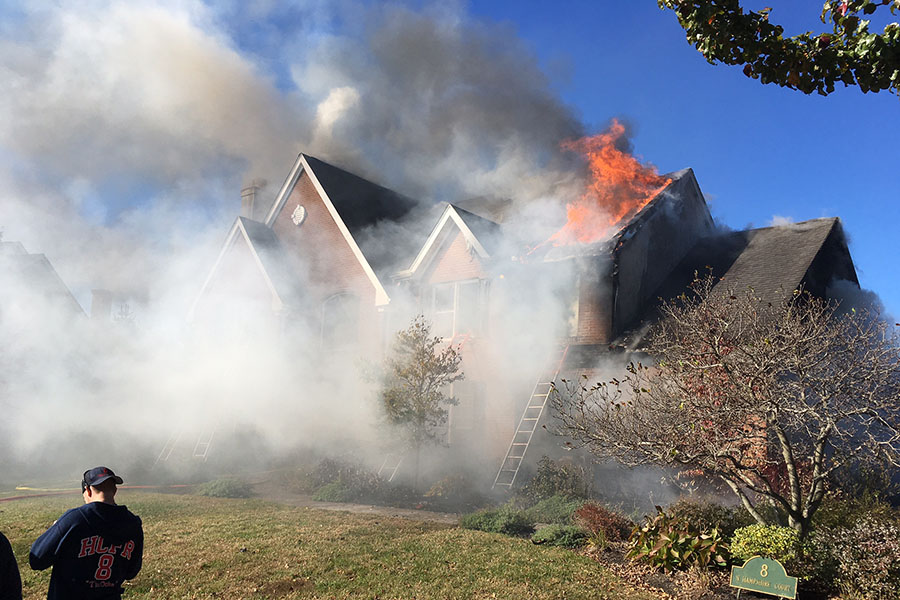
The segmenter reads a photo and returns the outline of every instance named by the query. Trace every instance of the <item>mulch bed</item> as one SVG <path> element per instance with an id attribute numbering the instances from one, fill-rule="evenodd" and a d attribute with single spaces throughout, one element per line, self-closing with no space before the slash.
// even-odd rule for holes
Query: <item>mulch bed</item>
<path id="1" fill-rule="evenodd" d="M 734 598 L 736 590 L 729 586 L 729 570 L 712 570 L 705 572 L 694 570 L 665 573 L 640 562 L 624 558 L 625 550 L 622 544 L 602 551 L 595 548 L 586 550 L 585 554 L 596 560 L 607 569 L 636 588 L 644 590 L 663 600 L 725 600 Z"/>

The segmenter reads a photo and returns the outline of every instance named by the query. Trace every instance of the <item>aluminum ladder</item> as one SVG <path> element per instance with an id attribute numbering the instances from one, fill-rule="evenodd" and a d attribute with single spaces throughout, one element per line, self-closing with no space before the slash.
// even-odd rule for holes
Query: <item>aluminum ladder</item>
<path id="1" fill-rule="evenodd" d="M 532 438 L 542 416 L 555 380 L 559 374 L 565 361 L 569 346 L 565 345 L 558 352 L 558 358 L 552 371 L 547 372 L 548 376 L 539 378 L 535 385 L 509 446 L 505 457 L 496 476 L 492 489 L 500 487 L 511 489 L 514 484 Z"/>
<path id="2" fill-rule="evenodd" d="M 378 471 L 378 476 L 386 476 L 388 482 L 392 482 L 402 463 L 404 458 L 404 454 L 388 454 L 385 458 L 381 466 Z"/>
<path id="3" fill-rule="evenodd" d="M 158 463 L 168 461 L 173 451 L 179 442 L 181 435 L 181 430 L 176 430 L 171 434 L 154 462 L 153 467 L 155 467 Z"/>
<path id="4" fill-rule="evenodd" d="M 204 461 L 206 461 L 208 457 L 209 449 L 212 443 L 213 438 L 215 434 L 215 426 L 208 426 L 202 430 L 194 447 L 193 456 L 196 458 L 200 458 Z"/>

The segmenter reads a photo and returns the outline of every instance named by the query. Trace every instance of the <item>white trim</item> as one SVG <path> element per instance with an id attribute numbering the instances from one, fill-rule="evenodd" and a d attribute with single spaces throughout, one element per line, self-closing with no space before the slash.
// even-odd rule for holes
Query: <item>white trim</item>
<path id="1" fill-rule="evenodd" d="M 299 159 L 313 184 L 349 246 L 355 256 L 374 287 L 376 292 L 375 305 L 380 306 L 386 305 L 390 302 L 390 298 L 345 224 L 313 171 L 309 166 L 304 155 L 300 154 Z M 293 182 L 296 183 L 296 177 Z"/>
<path id="2" fill-rule="evenodd" d="M 237 217 L 230 230 L 215 262 L 204 282 L 188 313 L 187 319 L 190 323 L 194 320 L 196 308 L 200 300 L 204 295 L 221 263 L 227 251 L 233 246 L 237 232 L 239 229 L 249 247 L 255 262 L 259 268 L 274 299 L 272 310 L 279 311 L 284 307 L 284 303 L 278 294 L 255 249 L 243 225 L 241 217 Z"/>
<path id="3" fill-rule="evenodd" d="M 441 246 L 436 242 L 448 221 L 452 219 L 465 238 L 467 244 L 475 250 L 481 258 L 488 258 L 489 254 L 460 216 L 452 204 L 448 204 L 419 253 L 417 255 L 409 269 L 400 272 L 396 275 L 401 278 L 413 276 L 428 258 L 433 258 L 433 254 Z M 441 242 L 446 241 L 442 238 Z"/>
<path id="4" fill-rule="evenodd" d="M 272 207 L 266 217 L 264 224 L 271 227 L 273 223 L 293 189 L 304 167 L 308 167 L 303 159 L 303 153 L 297 155 L 298 156 L 289 174 L 281 188 Z"/>
<path id="5" fill-rule="evenodd" d="M 248 235 L 241 219 L 238 219 L 241 231 L 263 276 L 270 291 L 273 296 L 274 301 L 272 307 L 274 311 L 281 311 L 285 306 L 284 302 L 280 297 L 256 250 Z"/>
<path id="6" fill-rule="evenodd" d="M 301 174 L 305 171 L 308 175 L 319 195 L 361 266 L 375 289 L 375 306 L 385 306 L 390 302 L 390 298 L 349 231 L 306 159 L 305 155 L 301 153 L 297 158 L 289 175 L 282 186 L 271 209 L 266 217 L 265 224 L 271 227 L 294 188 Z"/>

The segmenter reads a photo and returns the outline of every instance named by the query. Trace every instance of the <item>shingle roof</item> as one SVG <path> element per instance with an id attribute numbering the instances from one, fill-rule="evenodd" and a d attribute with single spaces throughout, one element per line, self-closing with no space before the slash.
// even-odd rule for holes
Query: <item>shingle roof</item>
<path id="1" fill-rule="evenodd" d="M 27 254 L 19 243 L 16 247 L 6 246 L 0 257 L 0 273 L 7 284 L 0 289 L 0 302 L 4 303 L 13 301 L 20 302 L 28 300 L 21 297 L 12 297 L 13 290 L 54 303 L 58 306 L 75 314 L 84 316 L 84 311 L 44 254 Z M 19 285 L 9 285 L 10 281 Z M 8 241 L 3 244 L 16 244 Z"/>
<path id="2" fill-rule="evenodd" d="M 500 225 L 493 221 L 482 217 L 455 205 L 451 204 L 456 212 L 466 225 L 488 252 L 492 252 L 498 239 L 498 234 L 500 230 Z"/>
<path id="3" fill-rule="evenodd" d="M 299 298 L 302 290 L 299 279 L 296 275 L 297 270 L 292 257 L 285 250 L 272 229 L 261 223 L 244 217 L 237 217 L 243 228 L 264 269 L 282 302 L 293 306 Z"/>
<path id="4" fill-rule="evenodd" d="M 542 260 L 551 261 L 564 260 L 575 257 L 608 255 L 616 249 L 620 243 L 626 240 L 647 221 L 652 220 L 657 213 L 671 209 L 674 201 L 687 199 L 687 188 L 696 187 L 699 195 L 699 190 L 692 169 L 689 168 L 666 174 L 670 182 L 653 197 L 649 202 L 636 212 L 626 216 L 623 220 L 611 227 L 609 237 L 592 243 L 581 243 L 546 247 L 542 252 Z M 704 202 L 704 211 L 708 211 Z"/>
<path id="5" fill-rule="evenodd" d="M 408 255 L 400 257 L 396 245 L 396 240 L 409 240 L 413 238 L 420 245 L 425 239 L 420 227 L 408 227 L 404 225 L 410 213 L 421 204 L 417 201 L 344 170 L 312 156 L 304 154 L 308 164 L 353 237 L 367 261 L 380 280 L 398 266 L 398 260 L 406 260 Z M 398 232 L 398 227 L 402 228 L 403 232 Z"/>
<path id="6" fill-rule="evenodd" d="M 794 224 L 731 232 L 702 239 L 694 247 L 661 287 L 659 296 L 672 297 L 684 291 L 696 272 L 703 274 L 710 269 L 713 276 L 722 279 L 717 285 L 737 291 L 752 289 L 759 298 L 768 302 L 777 302 L 782 292 L 790 292 L 798 288 L 829 235 L 839 222 L 836 217 L 812 220 Z"/>
<path id="7" fill-rule="evenodd" d="M 722 277 L 720 284 L 735 290 L 753 289 L 755 294 L 765 301 L 777 302 L 782 292 L 789 293 L 798 288 L 832 230 L 838 222 L 837 218 L 811 220 L 785 226 L 761 228 L 746 232 L 746 245 Z"/>
<path id="8" fill-rule="evenodd" d="M 696 274 L 703 276 L 707 273 L 720 280 L 716 285 L 716 290 L 741 292 L 749 289 L 764 302 L 779 303 L 783 297 L 804 284 L 808 274 L 831 236 L 840 239 L 834 252 L 847 253 L 839 218 L 822 218 L 786 225 L 723 233 L 699 240 L 653 295 L 651 305 L 647 307 L 639 323 L 632 325 L 642 330 L 627 332 L 617 343 L 628 345 L 641 337 L 647 325 L 657 319 L 658 298 L 671 299 L 686 291 Z M 849 256 L 839 257 L 829 256 L 830 266 L 828 277 L 846 277 L 856 282 Z M 845 273 L 845 267 L 838 262 L 842 257 L 850 270 Z"/>

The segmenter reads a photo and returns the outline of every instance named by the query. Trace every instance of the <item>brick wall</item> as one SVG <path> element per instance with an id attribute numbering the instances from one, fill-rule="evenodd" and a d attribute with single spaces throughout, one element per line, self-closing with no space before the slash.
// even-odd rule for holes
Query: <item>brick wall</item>
<path id="1" fill-rule="evenodd" d="M 462 233 L 458 231 L 449 246 L 437 257 L 425 279 L 430 284 L 450 282 L 485 277 L 485 271 L 476 252 L 468 249 L 466 240 Z"/>
<path id="2" fill-rule="evenodd" d="M 612 293 L 610 279 L 604 276 L 606 271 L 600 263 L 592 262 L 583 268 L 578 287 L 578 322 L 575 340 L 579 343 L 607 343 L 611 341 L 612 313 Z"/>
<path id="3" fill-rule="evenodd" d="M 293 190 L 272 225 L 273 230 L 288 252 L 300 259 L 308 270 L 310 310 L 321 310 L 322 302 L 331 295 L 346 292 L 355 294 L 359 299 L 359 337 L 362 349 L 373 350 L 380 347 L 380 317 L 375 306 L 375 288 L 319 195 L 308 174 L 304 171 L 299 178 Z M 306 218 L 299 227 L 292 222 L 291 216 L 299 202 L 307 210 Z"/>

